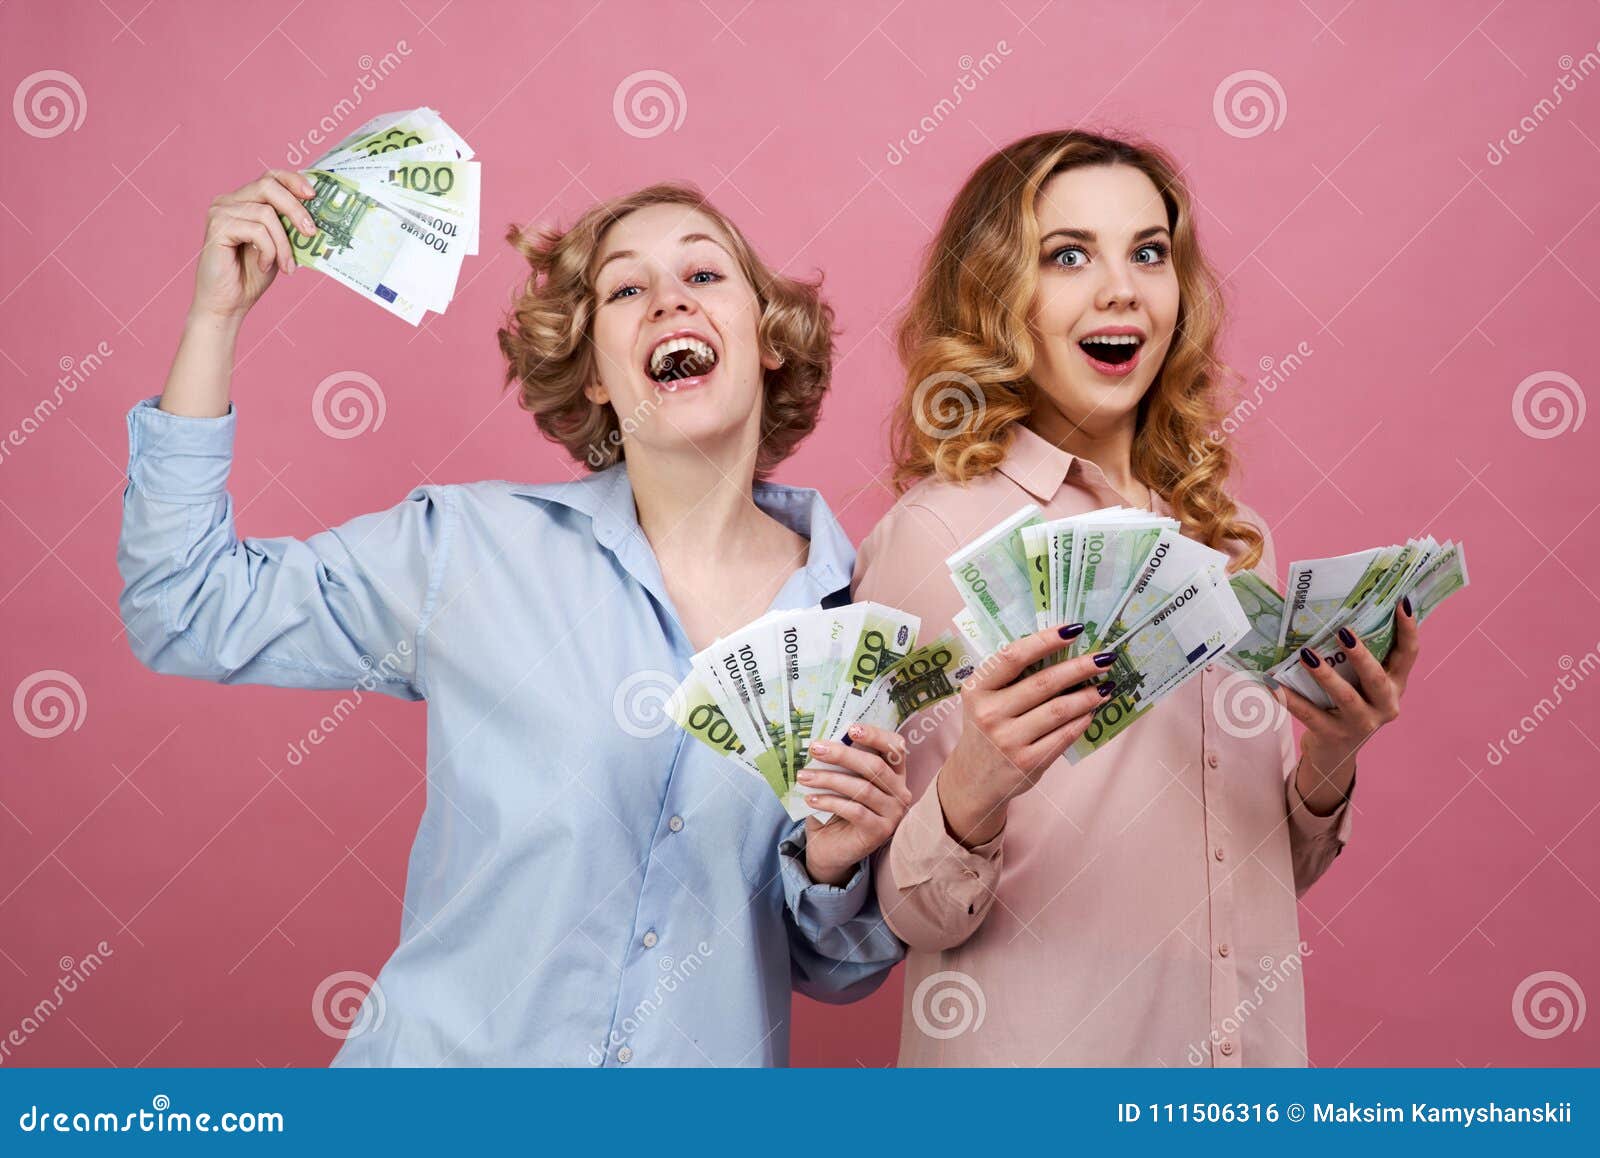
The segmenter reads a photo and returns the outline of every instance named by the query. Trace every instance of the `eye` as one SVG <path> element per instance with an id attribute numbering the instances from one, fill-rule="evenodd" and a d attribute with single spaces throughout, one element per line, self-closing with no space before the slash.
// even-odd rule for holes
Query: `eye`
<path id="1" fill-rule="evenodd" d="M 1136 264 L 1159 265 L 1165 262 L 1170 252 L 1165 242 L 1153 242 L 1142 246 L 1135 252 Z M 1138 255 L 1147 253 L 1152 255 L 1146 260 L 1138 261 Z"/>
<path id="2" fill-rule="evenodd" d="M 714 284 L 724 279 L 722 274 L 710 268 L 700 268 L 691 273 L 689 280 L 694 284 Z"/>
<path id="3" fill-rule="evenodd" d="M 605 299 L 608 302 L 614 301 L 630 296 L 641 288 L 631 284 L 625 283 L 614 289 Z"/>
<path id="4" fill-rule="evenodd" d="M 1065 268 L 1079 268 L 1088 262 L 1088 256 L 1085 250 L 1077 245 L 1063 247 L 1052 253 L 1047 260 L 1052 263 L 1059 265 Z M 1070 262 L 1063 260 L 1068 254 L 1075 254 L 1083 260 Z"/>

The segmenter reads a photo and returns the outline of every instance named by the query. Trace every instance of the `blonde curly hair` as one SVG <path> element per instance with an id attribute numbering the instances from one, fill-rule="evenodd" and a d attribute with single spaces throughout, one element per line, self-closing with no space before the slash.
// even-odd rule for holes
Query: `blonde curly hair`
<path id="1" fill-rule="evenodd" d="M 1084 165 L 1133 165 L 1148 175 L 1165 203 L 1180 291 L 1178 318 L 1168 356 L 1138 409 L 1131 464 L 1136 476 L 1165 497 L 1191 537 L 1218 549 L 1230 537 L 1244 546 L 1231 569 L 1252 569 L 1263 555 L 1263 531 L 1243 519 L 1224 486 L 1234 461 L 1228 445 L 1210 436 L 1222 420 L 1218 392 L 1221 380 L 1236 378 L 1215 356 L 1224 314 L 1218 279 L 1199 247 L 1190 196 L 1170 157 L 1153 145 L 1076 130 L 1034 134 L 997 151 L 972 173 L 950 206 L 930 248 L 897 337 L 906 379 L 893 419 L 891 440 L 896 486 L 901 492 L 927 475 L 962 482 L 994 470 L 1004 459 L 1014 428 L 1029 418 L 1034 347 L 1027 323 L 1038 277 L 1039 227 L 1034 207 L 1040 190 L 1055 174 Z M 947 420 L 950 393 L 926 389 L 929 382 L 949 382 L 954 375 L 976 382 L 979 397 L 965 400 L 961 425 L 952 431 Z"/>
<path id="2" fill-rule="evenodd" d="M 653 205 L 680 205 L 707 215 L 727 234 L 732 253 L 755 292 L 761 311 L 757 332 L 763 351 L 779 356 L 781 366 L 764 372 L 763 411 L 755 477 L 763 478 L 792 453 L 812 430 L 830 381 L 833 355 L 833 310 L 820 296 L 820 277 L 811 283 L 776 274 L 761 260 L 739 229 L 692 184 L 663 182 L 592 206 L 568 228 L 531 230 L 511 225 L 506 240 L 524 257 L 531 269 L 496 336 L 507 363 L 506 387 L 519 387 L 519 406 L 531 413 L 540 431 L 594 471 L 605 469 L 623 457 L 622 426 L 612 405 L 592 402 L 583 391 L 596 378 L 591 326 L 597 304 L 593 276 L 602 241 L 608 228 L 631 212 Z"/>

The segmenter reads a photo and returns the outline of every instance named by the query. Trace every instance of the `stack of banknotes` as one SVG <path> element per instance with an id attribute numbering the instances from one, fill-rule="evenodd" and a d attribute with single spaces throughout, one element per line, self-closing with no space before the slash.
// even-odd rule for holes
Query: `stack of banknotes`
<path id="1" fill-rule="evenodd" d="M 813 740 L 842 740 L 851 724 L 868 723 L 894 731 L 911 715 L 954 694 L 975 669 L 966 647 L 952 634 L 917 647 L 920 618 L 881 604 L 862 602 L 830 609 L 819 607 L 771 612 L 692 657 L 690 673 L 672 692 L 665 707 L 668 717 L 695 738 L 767 783 L 793 819 L 813 814 L 795 777 L 802 767 L 834 767 L 808 758 Z"/>
<path id="2" fill-rule="evenodd" d="M 1084 629 L 1051 663 L 1090 652 L 1114 652 L 1107 675 L 1115 684 L 1115 694 L 1097 710 L 1089 728 L 1065 753 L 1074 764 L 1103 747 L 1201 669 L 1247 635 L 1251 624 L 1225 573 L 1229 556 L 1182 536 L 1178 520 L 1115 506 L 1047 522 L 1031 503 L 945 560 L 965 607 L 953 620 L 975 656 L 987 656 L 1002 645 L 1046 627 L 1083 622 Z"/>
<path id="3" fill-rule="evenodd" d="M 1373 548 L 1341 556 L 1291 563 L 1288 573 L 1289 600 L 1251 572 L 1238 573 L 1229 580 L 1250 622 L 1250 631 L 1224 659 L 1233 666 L 1290 687 L 1325 709 L 1333 703 L 1300 660 L 1300 648 L 1309 647 L 1338 676 L 1359 687 L 1359 681 L 1336 635 L 1341 626 L 1356 634 L 1380 662 L 1387 658 L 1394 641 L 1394 612 L 1403 597 L 1408 596 L 1418 625 L 1446 598 L 1469 584 L 1463 544 L 1448 540 L 1442 544 L 1430 536 L 1400 545 Z"/>
<path id="4" fill-rule="evenodd" d="M 298 265 L 318 270 L 416 326 L 428 310 L 443 312 L 454 294 L 464 256 L 478 252 L 480 168 L 469 145 L 430 107 L 376 116 L 302 171 L 315 187 L 315 196 L 302 202 L 318 228 L 311 237 L 299 232 L 288 218 L 280 214 Z"/>

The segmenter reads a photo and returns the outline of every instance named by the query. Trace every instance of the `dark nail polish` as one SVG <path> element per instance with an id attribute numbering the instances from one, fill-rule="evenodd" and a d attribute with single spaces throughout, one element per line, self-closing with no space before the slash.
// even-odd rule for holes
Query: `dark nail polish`
<path id="1" fill-rule="evenodd" d="M 1347 627 L 1340 627 L 1337 633 L 1340 640 L 1345 648 L 1350 649 L 1356 646 L 1356 637 Z"/>
<path id="2" fill-rule="evenodd" d="M 1300 651 L 1300 655 L 1303 662 L 1310 668 L 1315 668 L 1321 665 L 1321 660 L 1312 650 L 1307 647 L 1302 647 Z"/>
<path id="3" fill-rule="evenodd" d="M 850 735 L 846 734 L 840 742 L 846 746 L 853 746 L 853 740 Z"/>
<path id="4" fill-rule="evenodd" d="M 1084 624 L 1079 623 L 1062 626 L 1059 630 L 1059 636 L 1064 640 L 1071 640 L 1080 634 L 1084 628 Z"/>
<path id="5" fill-rule="evenodd" d="M 1116 682 L 1108 680 L 1098 686 L 1098 693 L 1103 698 L 1109 697 L 1114 691 L 1116 687 Z"/>
<path id="6" fill-rule="evenodd" d="M 1409 618 L 1413 616 L 1413 611 L 1411 602 L 1408 595 L 1402 598 L 1401 605 L 1405 615 Z"/>
<path id="7" fill-rule="evenodd" d="M 1116 656 L 1114 652 L 1109 651 L 1097 654 L 1093 657 L 1094 662 L 1097 666 L 1102 668 L 1110 666 Z"/>

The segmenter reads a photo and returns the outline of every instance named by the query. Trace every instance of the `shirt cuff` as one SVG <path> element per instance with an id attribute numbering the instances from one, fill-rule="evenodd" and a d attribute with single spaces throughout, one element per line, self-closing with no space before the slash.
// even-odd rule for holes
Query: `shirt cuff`
<path id="1" fill-rule="evenodd" d="M 859 914 L 870 892 L 869 859 L 860 860 L 850 878 L 842 887 L 814 882 L 806 868 L 804 858 L 806 839 L 804 821 L 799 821 L 779 844 L 780 862 L 786 900 L 798 926 L 810 936 L 846 924 Z"/>
<path id="2" fill-rule="evenodd" d="M 977 887 L 975 894 L 992 888 L 999 875 L 1004 830 L 988 841 L 969 850 L 949 833 L 939 798 L 937 772 L 927 788 L 907 812 L 895 834 L 890 851 L 892 877 L 897 888 L 910 888 L 939 876 L 957 883 L 968 882 Z"/>
<path id="3" fill-rule="evenodd" d="M 151 396 L 132 406 L 127 416 L 129 439 L 129 478 L 133 485 L 156 500 L 180 503 L 210 503 L 225 494 L 233 456 L 236 416 L 232 402 L 226 414 L 218 417 L 193 417 L 173 414 L 159 409 L 159 396 Z"/>
<path id="4" fill-rule="evenodd" d="M 1297 784 L 1297 770 L 1292 768 L 1287 778 L 1287 804 L 1289 824 L 1306 838 L 1318 838 L 1331 836 L 1340 846 L 1348 842 L 1353 816 L 1350 802 L 1354 792 L 1358 773 L 1354 774 L 1343 801 L 1333 812 L 1325 816 L 1313 813 L 1306 804 Z"/>

